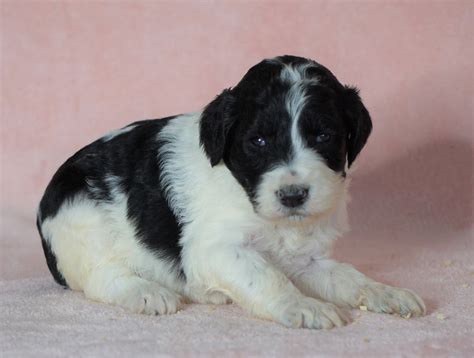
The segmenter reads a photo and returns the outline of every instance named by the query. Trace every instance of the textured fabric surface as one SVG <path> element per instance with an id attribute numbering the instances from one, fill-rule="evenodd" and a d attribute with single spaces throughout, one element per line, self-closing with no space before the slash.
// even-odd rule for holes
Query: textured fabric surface
<path id="1" fill-rule="evenodd" d="M 92 356 L 219 355 L 236 356 L 260 355 L 291 356 L 473 356 L 474 297 L 473 176 L 474 44 L 473 40 L 474 8 L 473 1 L 278 1 L 68 1 L 0 1 L 1 120 L 0 125 L 0 357 Z M 136 120 L 159 117 L 200 109 L 222 90 L 236 83 L 250 66 L 266 57 L 289 53 L 312 58 L 329 67 L 342 82 L 357 85 L 375 123 L 373 134 L 356 162 L 357 170 L 352 177 L 351 233 L 339 241 L 334 255 L 378 280 L 415 290 L 427 302 L 428 316 L 407 320 L 396 317 L 353 311 L 354 322 L 345 328 L 328 331 L 290 330 L 273 323 L 254 319 L 234 305 L 216 307 L 191 305 L 173 316 L 151 317 L 129 314 L 120 309 L 85 300 L 82 294 L 61 289 L 49 276 L 34 223 L 37 204 L 54 171 L 74 152 L 109 131 Z"/>
<path id="2" fill-rule="evenodd" d="M 408 319 L 353 310 L 354 322 L 344 328 L 322 331 L 288 329 L 274 323 L 252 318 L 235 305 L 218 306 L 189 305 L 176 314 L 168 316 L 147 316 L 128 313 L 118 308 L 86 300 L 82 294 L 61 288 L 50 277 L 0 282 L 0 313 L 0 345 L 5 357 L 99 356 L 104 357 L 129 356 L 182 355 L 244 356 L 255 355 L 290 356 L 427 356 L 471 356 L 474 351 L 474 316 L 474 270 L 470 237 L 466 234 L 445 239 L 456 240 L 454 245 L 446 245 L 445 250 L 438 247 L 415 247 L 406 241 L 395 246 L 378 241 L 369 242 L 370 250 L 350 242 L 343 242 L 339 251 L 358 258 L 360 269 L 383 281 L 408 287 L 417 291 L 425 300 L 428 310 L 426 318 Z"/>

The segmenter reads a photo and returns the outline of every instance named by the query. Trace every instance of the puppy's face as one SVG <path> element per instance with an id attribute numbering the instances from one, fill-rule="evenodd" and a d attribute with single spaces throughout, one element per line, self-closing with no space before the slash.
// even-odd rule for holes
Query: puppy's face
<path id="1" fill-rule="evenodd" d="M 343 194 L 346 162 L 350 165 L 364 144 L 371 130 L 371 121 L 355 90 L 342 86 L 327 69 L 312 61 L 295 57 L 286 56 L 264 61 L 252 68 L 235 88 L 225 91 L 205 109 L 201 121 L 201 142 L 213 166 L 223 161 L 246 191 L 256 212 L 267 219 L 299 221 L 321 216 L 335 207 Z"/>

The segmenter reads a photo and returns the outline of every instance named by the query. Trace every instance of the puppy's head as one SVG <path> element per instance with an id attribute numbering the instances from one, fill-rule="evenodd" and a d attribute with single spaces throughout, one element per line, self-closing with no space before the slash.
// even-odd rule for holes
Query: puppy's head
<path id="1" fill-rule="evenodd" d="M 345 167 L 351 165 L 365 144 L 372 127 L 370 115 L 360 100 L 357 89 L 341 85 L 328 69 L 311 60 L 290 56 L 283 56 L 273 59 L 265 60 L 251 68 L 235 88 L 226 90 L 205 108 L 201 118 L 200 141 L 213 167 L 223 162 L 246 191 L 257 214 L 271 220 L 304 220 L 318 217 L 332 210 L 344 194 Z"/>

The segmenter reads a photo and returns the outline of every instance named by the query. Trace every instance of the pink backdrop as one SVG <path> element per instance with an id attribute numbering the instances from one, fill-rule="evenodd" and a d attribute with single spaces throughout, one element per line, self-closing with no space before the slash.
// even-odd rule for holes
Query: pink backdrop
<path id="1" fill-rule="evenodd" d="M 140 119 L 153 118 L 199 109 L 224 88 L 234 85 L 250 66 L 264 58 L 282 54 L 294 54 L 313 58 L 330 68 L 343 83 L 357 84 L 374 120 L 374 132 L 360 158 L 353 182 L 352 224 L 354 231 L 347 239 L 375 252 L 388 247 L 396 251 L 400 240 L 422 247 L 445 247 L 462 243 L 472 249 L 472 242 L 467 241 L 472 223 L 472 137 L 474 81 L 473 76 L 473 2 L 278 2 L 209 1 L 183 2 L 46 2 L 3 1 L 2 6 L 2 36 L 1 193 L 2 217 L 1 232 L 2 252 L 0 277 L 8 278 L 43 275 L 46 271 L 34 225 L 35 209 L 44 189 L 57 167 L 76 150 L 110 130 Z M 366 262 L 356 256 L 351 262 Z M 339 254 L 344 255 L 344 244 Z"/>
<path id="2" fill-rule="evenodd" d="M 316 1 L 260 2 L 238 1 L 103 1 L 33 2 L 1 0 L 1 83 L 0 346 L 5 356 L 100 356 L 154 356 L 158 354 L 228 356 L 270 355 L 291 356 L 335 355 L 340 356 L 472 356 L 474 327 L 473 196 L 474 1 Z M 214 308 L 192 304 L 177 315 L 166 317 L 144 317 L 85 300 L 81 294 L 60 289 L 48 274 L 34 224 L 36 207 L 50 178 L 61 163 L 75 151 L 110 130 L 140 119 L 155 118 L 199 109 L 224 88 L 234 85 L 250 66 L 264 58 L 284 54 L 294 54 L 314 58 L 331 69 L 343 83 L 357 84 L 374 120 L 374 132 L 358 161 L 352 188 L 353 199 L 350 209 L 353 231 L 339 242 L 336 255 L 378 280 L 416 290 L 427 304 L 428 316 L 408 321 L 392 316 L 352 312 L 355 322 L 345 328 L 326 332 L 287 330 L 273 323 L 252 319 L 234 305 Z"/>

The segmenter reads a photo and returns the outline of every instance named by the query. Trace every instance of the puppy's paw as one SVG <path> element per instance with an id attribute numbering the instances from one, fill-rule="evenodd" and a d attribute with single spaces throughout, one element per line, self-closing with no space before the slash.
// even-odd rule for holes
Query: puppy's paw
<path id="1" fill-rule="evenodd" d="M 205 303 L 216 305 L 223 305 L 228 304 L 232 302 L 230 298 L 226 295 L 223 293 L 215 291 L 211 292 L 208 292 L 205 296 Z"/>
<path id="2" fill-rule="evenodd" d="M 360 296 L 358 306 L 365 306 L 370 311 L 381 313 L 386 313 L 397 314 L 407 318 L 414 316 L 423 316 L 426 312 L 426 308 L 422 299 L 410 290 L 393 287 L 378 283 L 374 283 L 363 287 L 360 292 Z"/>
<path id="3" fill-rule="evenodd" d="M 322 329 L 329 329 L 335 327 L 341 327 L 350 322 L 349 315 L 332 304 L 324 302 L 308 297 L 304 297 L 293 300 L 282 307 L 281 312 L 274 318 L 279 322 L 288 327 L 299 328 Z"/>
<path id="4" fill-rule="evenodd" d="M 153 315 L 171 314 L 176 313 L 181 306 L 183 301 L 181 296 L 174 292 L 162 286 L 151 282 L 147 282 L 139 285 L 135 285 L 133 289 L 126 290 L 128 292 L 118 299 L 117 305 L 135 313 L 141 313 Z"/>

